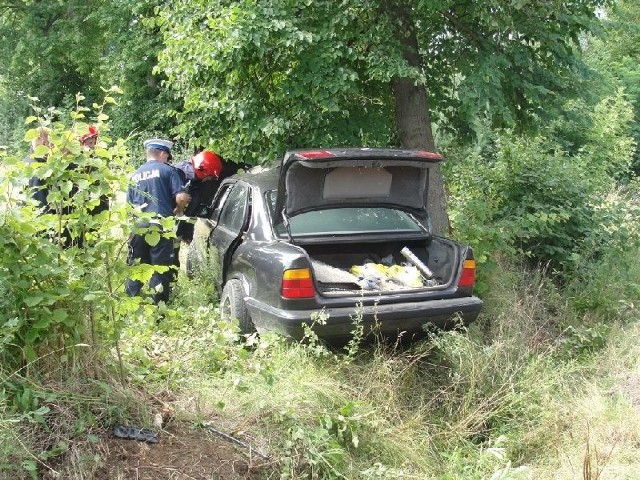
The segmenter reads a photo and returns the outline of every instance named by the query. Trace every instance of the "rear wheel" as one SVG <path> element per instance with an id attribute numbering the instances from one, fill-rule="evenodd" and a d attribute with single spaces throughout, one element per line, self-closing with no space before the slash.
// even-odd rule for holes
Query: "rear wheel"
<path id="1" fill-rule="evenodd" d="M 220 302 L 220 316 L 222 320 L 229 321 L 237 321 L 241 333 L 245 334 L 249 334 L 256 331 L 255 327 L 247 310 L 244 300 L 244 293 L 242 285 L 239 280 L 233 279 L 227 282 L 223 289 Z"/>

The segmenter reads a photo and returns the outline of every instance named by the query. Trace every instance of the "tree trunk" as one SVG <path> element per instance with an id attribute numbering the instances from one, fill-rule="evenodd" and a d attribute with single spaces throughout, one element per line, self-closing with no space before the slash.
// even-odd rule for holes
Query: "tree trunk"
<path id="1" fill-rule="evenodd" d="M 435 148 L 431 124 L 426 88 L 407 78 L 397 78 L 391 81 L 395 99 L 395 117 L 397 133 L 402 147 L 409 149 L 419 149 L 435 152 Z M 451 233 L 450 225 L 446 205 L 446 195 L 440 166 L 437 165 L 430 169 L 427 207 L 433 233 L 441 235 Z M 421 58 L 418 52 L 418 45 L 414 29 L 401 7 L 396 6 L 395 11 L 397 18 L 402 19 L 398 37 L 405 47 L 404 57 L 411 66 L 421 69 Z"/>

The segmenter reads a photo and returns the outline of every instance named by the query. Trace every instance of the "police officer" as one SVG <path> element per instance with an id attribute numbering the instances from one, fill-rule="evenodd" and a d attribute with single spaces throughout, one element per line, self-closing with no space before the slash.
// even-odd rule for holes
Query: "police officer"
<path id="1" fill-rule="evenodd" d="M 185 206 L 189 203 L 190 197 L 185 191 L 183 182 L 177 170 L 167 163 L 171 158 L 172 141 L 157 138 L 144 141 L 147 157 L 147 161 L 131 175 L 131 182 L 127 194 L 127 201 L 141 212 L 151 212 L 155 214 L 156 219 L 152 218 L 148 227 L 161 230 L 160 222 L 156 218 L 182 214 Z M 129 242 L 128 265 L 138 262 L 169 267 L 167 271 L 154 273 L 149 283 L 150 288 L 154 291 L 153 300 L 156 304 L 161 301 L 168 301 L 172 276 L 171 267 L 175 264 L 173 239 L 162 236 L 156 245 L 150 245 L 145 240 L 145 231 L 131 235 Z M 126 284 L 126 290 L 129 296 L 139 295 L 142 288 L 141 281 L 129 279 Z"/>
<path id="2" fill-rule="evenodd" d="M 30 164 L 36 162 L 47 163 L 47 155 L 35 157 L 36 151 L 39 146 L 44 146 L 48 148 L 52 146 L 49 139 L 50 129 L 45 127 L 39 127 L 37 130 L 38 136 L 32 140 L 31 146 L 28 154 L 25 158 L 25 163 Z M 49 190 L 45 180 L 37 176 L 32 176 L 29 180 L 29 186 L 32 198 L 36 201 L 40 209 L 46 212 L 49 211 L 49 205 L 47 201 Z"/>

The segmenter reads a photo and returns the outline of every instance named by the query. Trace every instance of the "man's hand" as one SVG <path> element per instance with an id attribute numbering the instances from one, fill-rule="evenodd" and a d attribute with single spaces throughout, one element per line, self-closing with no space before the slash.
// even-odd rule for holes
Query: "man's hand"
<path id="1" fill-rule="evenodd" d="M 176 195 L 176 207 L 173 212 L 177 215 L 183 215 L 185 207 L 188 205 L 191 200 L 191 196 L 185 192 L 181 192 Z"/>

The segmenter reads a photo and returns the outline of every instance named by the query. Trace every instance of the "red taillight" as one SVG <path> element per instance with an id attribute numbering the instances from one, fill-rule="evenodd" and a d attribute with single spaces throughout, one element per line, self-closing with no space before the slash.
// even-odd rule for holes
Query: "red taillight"
<path id="1" fill-rule="evenodd" d="M 473 287 L 475 282 L 475 276 L 476 264 L 475 260 L 471 259 L 464 260 L 462 273 L 460 279 L 458 283 L 458 287 Z"/>
<path id="2" fill-rule="evenodd" d="M 310 150 L 312 151 L 308 151 L 298 152 L 298 155 L 306 159 L 323 158 L 329 157 L 333 157 L 336 156 L 332 153 L 328 151 L 324 150 Z"/>
<path id="3" fill-rule="evenodd" d="M 315 295 L 313 280 L 310 269 L 307 268 L 303 269 L 295 269 L 287 270 L 283 273 L 282 284 L 282 297 L 290 299 L 303 298 L 313 298 Z"/>
<path id="4" fill-rule="evenodd" d="M 443 160 L 443 158 L 439 153 L 433 152 L 422 151 L 418 151 L 417 153 L 419 157 L 427 158 L 435 160 Z"/>

